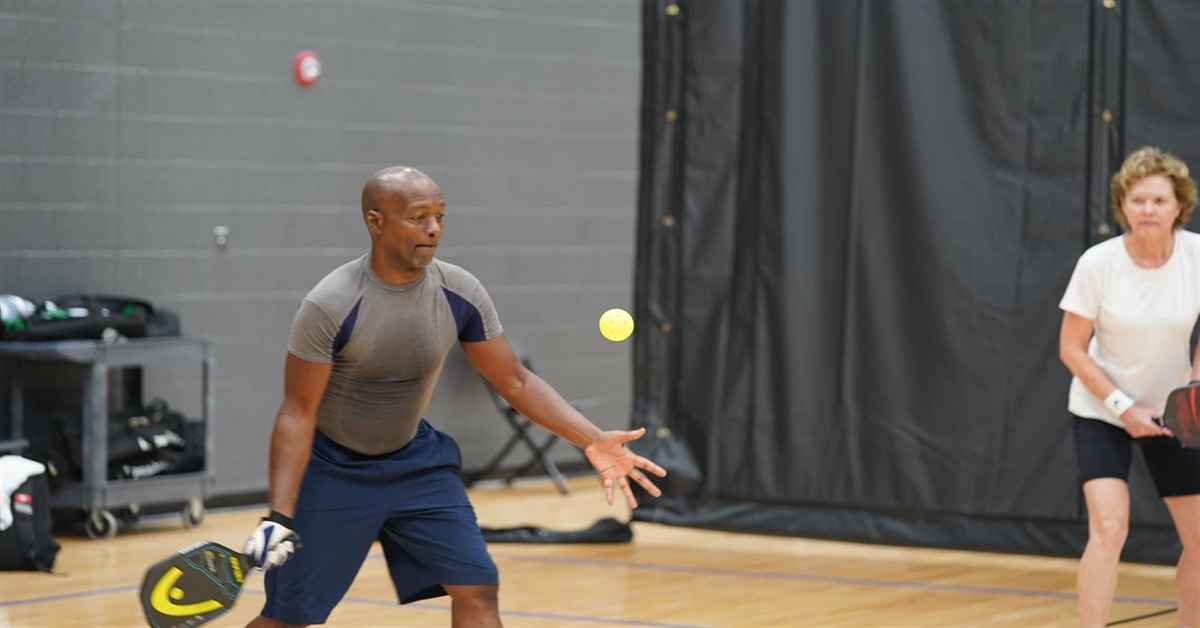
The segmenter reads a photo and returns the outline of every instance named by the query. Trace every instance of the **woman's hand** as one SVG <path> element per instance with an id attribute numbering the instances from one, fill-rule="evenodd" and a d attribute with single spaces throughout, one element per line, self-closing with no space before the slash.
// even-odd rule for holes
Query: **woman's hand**
<path id="1" fill-rule="evenodd" d="M 1169 430 L 1155 422 L 1153 413 L 1149 410 L 1134 404 L 1121 415 L 1120 419 L 1129 435 L 1134 438 L 1143 438 L 1163 436 L 1170 437 L 1174 435 Z"/>

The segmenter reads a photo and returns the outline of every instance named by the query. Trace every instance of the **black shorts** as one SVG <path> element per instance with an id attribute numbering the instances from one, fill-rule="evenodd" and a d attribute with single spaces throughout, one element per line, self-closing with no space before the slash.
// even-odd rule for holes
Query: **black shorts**
<path id="1" fill-rule="evenodd" d="M 1183 448 L 1174 438 L 1162 437 L 1134 439 L 1123 429 L 1100 420 L 1073 416 L 1074 422 L 1074 434 L 1081 484 L 1096 478 L 1117 478 L 1127 481 L 1132 457 L 1132 445 L 1136 442 L 1141 448 L 1160 498 L 1200 494 L 1200 449 Z"/>

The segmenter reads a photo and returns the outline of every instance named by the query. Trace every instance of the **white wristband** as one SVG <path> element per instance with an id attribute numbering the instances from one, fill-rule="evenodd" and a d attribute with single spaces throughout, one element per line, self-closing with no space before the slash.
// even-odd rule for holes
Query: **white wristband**
<path id="1" fill-rule="evenodd" d="M 1134 405 L 1134 400 L 1119 389 L 1115 389 L 1103 402 L 1106 408 L 1112 413 L 1114 417 L 1118 418 L 1127 410 Z"/>

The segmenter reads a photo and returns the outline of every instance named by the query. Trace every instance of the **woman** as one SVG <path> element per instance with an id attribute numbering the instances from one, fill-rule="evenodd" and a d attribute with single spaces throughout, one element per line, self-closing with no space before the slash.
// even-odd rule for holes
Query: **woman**
<path id="1" fill-rule="evenodd" d="M 1128 529 L 1130 499 L 1127 484 L 1133 442 L 1141 446 L 1159 495 L 1164 499 L 1184 548 L 1176 572 L 1180 626 L 1200 626 L 1200 451 L 1183 448 L 1153 418 L 1162 414 L 1169 391 L 1200 377 L 1200 359 L 1188 360 L 1190 334 L 1200 312 L 1200 235 L 1181 229 L 1190 220 L 1197 198 L 1196 185 L 1181 160 L 1156 148 L 1146 147 L 1131 154 L 1111 180 L 1111 195 L 1115 215 L 1125 234 L 1089 248 L 1080 258 L 1060 306 L 1064 313 L 1060 335 L 1060 357 L 1074 376 L 1069 396 L 1080 475 L 1088 513 L 1089 536 L 1077 577 L 1081 624 L 1087 628 L 1105 626 L 1116 587 L 1118 562 Z"/>

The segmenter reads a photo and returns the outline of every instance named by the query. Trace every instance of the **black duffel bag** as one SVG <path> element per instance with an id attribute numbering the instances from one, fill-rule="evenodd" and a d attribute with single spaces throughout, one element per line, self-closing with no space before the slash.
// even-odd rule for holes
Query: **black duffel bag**
<path id="1" fill-rule="evenodd" d="M 85 308 L 94 316 L 108 317 L 112 318 L 121 317 L 128 319 L 141 321 L 143 327 L 140 336 L 123 335 L 130 337 L 157 337 L 181 335 L 180 319 L 177 313 L 169 309 L 156 306 L 149 301 L 129 296 L 97 294 L 81 294 L 57 296 L 53 301 L 61 308 Z"/>
<path id="2" fill-rule="evenodd" d="M 136 338 L 180 335 L 179 317 L 175 312 L 157 307 L 145 300 L 126 296 L 81 294 L 60 296 L 38 304 L 35 312 L 23 321 L 7 323 L 0 331 L 0 339 L 12 341 L 33 341 L 111 339 L 111 335 L 129 338 Z"/>
<path id="3" fill-rule="evenodd" d="M 51 531 L 52 522 L 48 479 L 44 472 L 30 477 L 13 492 L 10 499 L 14 523 L 8 528 L 0 532 L 0 570 L 36 570 L 51 573 L 60 547 L 54 540 Z"/>

